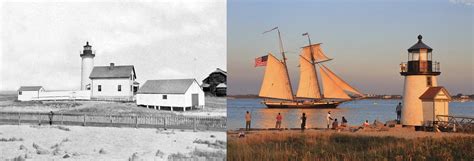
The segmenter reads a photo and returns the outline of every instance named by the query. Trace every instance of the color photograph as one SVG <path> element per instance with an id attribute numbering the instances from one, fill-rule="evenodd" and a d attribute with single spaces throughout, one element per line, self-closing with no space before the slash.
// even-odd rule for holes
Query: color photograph
<path id="1" fill-rule="evenodd" d="M 472 152 L 474 146 L 473 123 L 474 117 L 473 84 L 473 2 L 447 0 L 425 1 L 274 1 L 246 1 L 228 0 L 228 55 L 229 83 L 227 107 L 228 115 L 228 160 L 409 160 L 474 160 Z"/>

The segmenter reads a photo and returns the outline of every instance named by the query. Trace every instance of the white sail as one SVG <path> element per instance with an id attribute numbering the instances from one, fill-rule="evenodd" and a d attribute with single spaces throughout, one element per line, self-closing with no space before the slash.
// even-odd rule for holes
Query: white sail
<path id="1" fill-rule="evenodd" d="M 322 78 L 323 86 L 323 90 L 324 98 L 328 98 L 347 99 L 351 99 L 337 83 L 331 75 L 326 71 L 322 68 L 320 66 L 319 70 Z"/>
<path id="2" fill-rule="evenodd" d="M 312 61 L 311 60 L 311 51 L 312 49 L 313 57 L 315 62 L 320 62 L 329 60 L 331 59 L 327 57 L 322 50 L 320 46 L 320 44 L 312 44 L 314 45 L 310 45 L 303 47 L 301 55 L 302 56 L 308 60 Z"/>
<path id="3" fill-rule="evenodd" d="M 310 62 L 311 58 L 306 58 L 302 56 L 300 56 L 300 76 L 298 88 L 297 92 L 296 97 L 303 98 L 310 98 L 317 99 L 321 98 L 321 95 L 318 83 L 318 79 L 316 71 L 314 65 Z"/>
<path id="4" fill-rule="evenodd" d="M 261 88 L 259 95 L 261 97 L 281 99 L 289 100 L 293 100 L 292 92 L 291 89 L 287 72 L 286 73 L 285 65 L 276 58 L 270 53 L 269 52 L 268 56 L 265 72 Z"/>
<path id="5" fill-rule="evenodd" d="M 344 90 L 347 91 L 351 92 L 360 96 L 364 96 L 363 94 L 353 87 L 351 86 L 339 77 L 328 68 L 322 64 L 320 64 L 323 69 L 324 67 L 324 69 L 329 76 L 335 83 L 337 85 Z"/>

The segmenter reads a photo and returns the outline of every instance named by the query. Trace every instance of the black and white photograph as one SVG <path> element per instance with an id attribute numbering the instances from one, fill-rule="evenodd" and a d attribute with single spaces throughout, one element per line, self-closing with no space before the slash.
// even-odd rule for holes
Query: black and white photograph
<path id="1" fill-rule="evenodd" d="M 42 0 L 38 1 L 7 1 L 0 1 L 0 160 L 185 160 L 226 160 L 226 96 L 227 88 L 226 31 L 226 0 L 197 0 L 189 1 L 181 0 L 125 1 L 89 0 L 57 1 Z"/>

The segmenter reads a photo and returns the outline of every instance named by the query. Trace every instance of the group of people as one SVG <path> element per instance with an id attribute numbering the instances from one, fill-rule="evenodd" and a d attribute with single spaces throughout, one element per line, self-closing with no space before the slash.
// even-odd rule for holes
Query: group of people
<path id="1" fill-rule="evenodd" d="M 342 116 L 340 125 L 337 118 L 333 119 L 331 116 L 331 111 L 328 111 L 328 112 L 326 116 L 327 125 L 327 129 L 331 128 L 336 130 L 339 129 L 346 127 L 348 122 L 346 118 Z M 250 130 L 251 126 L 251 115 L 249 111 L 247 111 L 245 115 L 246 125 L 246 131 Z M 275 126 L 276 129 L 281 129 L 281 125 L 283 118 L 283 116 L 279 112 L 276 117 L 276 121 Z M 306 127 L 306 123 L 307 117 L 305 113 L 302 113 L 302 115 L 300 119 L 301 125 L 301 130 L 304 131 Z M 396 121 L 400 124 L 401 115 L 401 111 L 402 107 L 401 103 L 399 103 L 396 108 L 397 117 Z M 367 119 L 362 125 L 362 127 L 367 127 L 370 125 Z"/>
<path id="2" fill-rule="evenodd" d="M 337 129 L 343 127 L 347 127 L 347 123 L 348 123 L 347 119 L 343 116 L 342 117 L 341 124 L 339 124 L 338 120 L 331 117 L 331 111 L 328 111 L 327 118 L 326 116 L 327 124 L 327 129 L 329 129 L 332 124 L 332 129 Z M 246 124 L 246 128 L 245 128 L 247 131 L 250 130 L 251 126 L 251 122 L 252 118 L 250 112 L 248 111 L 247 110 L 245 116 Z M 276 129 L 281 129 L 281 125 L 283 118 L 284 117 L 280 114 L 282 113 L 278 113 L 276 117 L 276 121 L 275 126 Z M 302 117 L 300 119 L 301 126 L 301 130 L 304 131 L 306 128 L 306 122 L 307 118 L 306 113 L 302 113 Z"/>

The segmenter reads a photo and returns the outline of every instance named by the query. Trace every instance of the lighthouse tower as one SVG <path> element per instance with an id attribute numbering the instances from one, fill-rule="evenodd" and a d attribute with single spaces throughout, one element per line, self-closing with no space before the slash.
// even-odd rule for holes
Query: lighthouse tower
<path id="1" fill-rule="evenodd" d="M 95 57 L 95 53 L 91 50 L 92 45 L 91 47 L 87 41 L 86 44 L 80 56 L 82 58 L 81 73 L 81 90 L 90 90 L 91 81 L 89 77 L 89 76 L 92 71 L 94 65 L 94 61 L 93 58 Z"/>
<path id="2" fill-rule="evenodd" d="M 424 113 L 423 108 L 423 101 L 420 97 L 426 93 L 429 89 L 437 86 L 437 77 L 440 73 L 439 62 L 432 62 L 432 48 L 422 42 L 422 37 L 420 34 L 418 37 L 418 42 L 408 49 L 408 62 L 401 62 L 401 70 L 400 74 L 405 77 L 404 82 L 403 103 L 401 117 L 401 124 L 407 126 L 420 126 L 424 124 L 425 118 L 423 118 Z"/>

